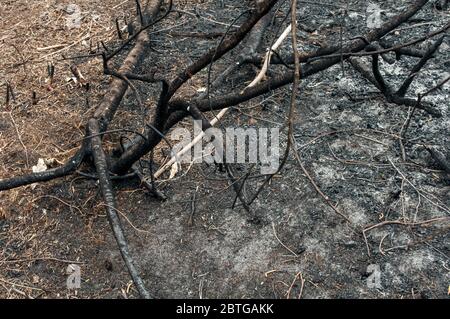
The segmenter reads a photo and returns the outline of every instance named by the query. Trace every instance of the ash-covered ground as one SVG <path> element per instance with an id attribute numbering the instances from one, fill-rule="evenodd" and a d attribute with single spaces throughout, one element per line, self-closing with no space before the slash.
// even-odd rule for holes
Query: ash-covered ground
<path id="1" fill-rule="evenodd" d="M 154 199 L 134 180 L 115 183 L 119 208 L 135 261 L 152 295 L 158 298 L 287 298 L 428 298 L 446 298 L 450 284 L 449 241 L 449 177 L 433 159 L 424 146 L 431 146 L 449 157 L 450 127 L 449 113 L 450 89 L 448 84 L 424 98 L 443 114 L 439 118 L 420 110 L 415 111 L 406 134 L 404 160 L 398 138 L 412 109 L 387 102 L 384 96 L 348 63 L 344 62 L 301 81 L 296 105 L 294 135 L 303 165 L 322 193 L 349 221 L 337 214 L 316 190 L 291 152 L 285 166 L 252 204 L 250 214 L 239 204 L 232 208 L 236 195 L 226 173 L 209 164 L 185 164 L 174 178 L 160 183 L 160 188 L 169 198 L 163 202 Z M 120 298 L 137 298 L 109 227 L 95 181 L 73 176 L 64 179 L 1 193 L 0 246 L 0 297 Z M 7 111 L 0 117 L 2 178 L 26 172 L 23 147 L 14 138 L 19 130 L 28 149 L 29 162 L 35 165 L 38 158 L 52 158 L 56 149 L 62 155 L 72 140 L 83 135 L 82 123 L 91 114 L 85 98 L 76 88 L 65 88 L 48 98 L 61 102 L 60 109 L 51 112 L 56 127 L 48 126 L 46 115 L 50 102 L 14 109 L 14 126 Z M 188 37 L 179 34 L 225 32 L 228 24 L 249 6 L 247 2 L 221 1 L 175 1 L 176 12 L 152 31 L 154 50 L 145 59 L 141 71 L 157 66 L 162 74 L 169 74 L 193 61 L 221 40 Z M 341 28 L 344 41 L 367 31 L 368 1 L 333 2 L 328 6 L 299 2 L 299 51 L 308 53 L 326 43 L 339 43 Z M 235 107 L 223 121 L 223 127 L 281 128 L 281 155 L 286 147 L 286 118 L 292 89 L 290 85 Z M 439 11 L 432 0 L 425 8 L 385 39 L 396 44 L 406 42 L 439 29 L 449 21 L 449 9 Z M 430 89 L 450 74 L 450 40 L 447 35 L 438 51 L 413 82 L 408 94 L 411 98 Z M 381 60 L 380 70 L 388 84 L 397 89 L 419 59 L 405 56 L 398 60 L 389 52 L 390 61 Z M 130 90 L 111 128 L 140 129 L 144 116 Z M 258 69 L 247 64 L 211 92 L 212 96 L 240 90 L 254 78 Z M 82 61 L 79 65 L 95 83 L 89 106 L 100 99 L 109 82 L 101 77 L 101 61 Z M 237 164 L 233 166 L 240 177 L 252 170 L 243 193 L 250 199 L 263 181 L 259 174 L 259 166 Z M 260 48 L 261 53 L 272 44 L 278 31 L 287 26 L 285 4 L 277 11 Z M 136 84 L 146 106 L 145 116 L 150 116 L 160 89 L 158 85 Z M 371 1 L 382 9 L 382 22 L 408 7 L 411 1 Z M 66 289 L 66 267 L 75 260 L 81 268 L 81 288 L 75 291 Z M 179 94 L 194 97 L 205 88 L 207 75 L 206 69 L 188 82 Z M 243 46 L 239 46 L 212 67 L 212 77 L 216 76 L 235 60 Z M 40 131 L 43 141 L 26 135 L 30 120 Z M 169 152 L 162 143 L 155 154 L 158 166 Z M 272 65 L 267 76 L 281 74 L 287 70 L 281 65 Z M 290 53 L 291 41 L 286 40 L 279 54 Z M 113 31 L 114 12 L 103 18 Z M 112 148 L 118 137 L 106 137 L 106 145 Z M 424 51 L 436 38 L 414 47 Z M 57 15 L 56 3 L 42 10 Z M 179 125 L 191 129 L 192 121 L 187 118 Z M 369 67 L 371 57 L 357 59 Z M 69 51 L 75 54 L 83 49 L 75 45 Z M 83 9 L 88 13 L 93 4 L 83 3 Z M 19 97 L 27 96 L 24 88 Z"/>

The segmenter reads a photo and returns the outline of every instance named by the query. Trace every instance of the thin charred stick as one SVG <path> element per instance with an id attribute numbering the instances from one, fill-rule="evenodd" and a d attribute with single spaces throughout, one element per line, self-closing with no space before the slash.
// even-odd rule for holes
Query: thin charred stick
<path id="1" fill-rule="evenodd" d="M 395 94 L 390 91 L 380 91 L 384 96 L 388 102 L 400 105 L 411 107 L 415 107 L 423 110 L 436 117 L 440 117 L 442 116 L 441 112 L 428 103 L 422 103 L 418 104 L 416 99 L 402 97 Z M 374 78 L 376 77 L 355 58 L 350 58 L 349 61 L 356 71 L 357 71 L 374 85 L 378 88 L 380 83 Z"/>
<path id="2" fill-rule="evenodd" d="M 240 186 L 237 191 L 236 194 L 235 198 L 232 204 L 232 209 L 234 209 L 237 202 L 237 199 L 240 198 L 241 193 L 243 192 L 247 181 L 251 174 L 254 166 L 253 164 L 252 166 L 245 175 L 242 181 Z M 246 204 L 245 197 L 241 199 L 241 202 Z"/>
<path id="3" fill-rule="evenodd" d="M 113 182 L 113 180 L 118 181 L 127 180 L 136 177 L 136 174 L 134 173 L 130 173 L 130 174 L 118 176 L 119 175 L 111 175 L 110 178 Z M 98 176 L 97 175 L 86 173 L 78 170 L 75 172 L 78 176 L 79 175 L 88 179 L 98 180 Z"/>
<path id="4" fill-rule="evenodd" d="M 225 162 L 224 166 L 233 188 L 236 193 L 237 198 L 239 198 L 245 210 L 250 214 L 250 208 L 247 204 L 244 196 L 241 191 L 242 185 L 240 187 L 238 180 L 234 176 L 232 166 Z M 202 130 L 205 131 L 213 126 L 211 124 L 204 116 L 203 113 L 199 111 L 195 105 L 188 106 L 188 110 L 192 116 L 196 120 L 202 120 Z M 222 154 L 225 154 L 224 150 L 222 150 Z M 218 163 L 219 167 L 222 164 Z"/>
<path id="5" fill-rule="evenodd" d="M 448 77 L 439 82 L 437 85 L 423 93 L 419 93 L 418 96 L 416 105 L 414 106 L 409 115 L 400 133 L 400 137 L 401 137 L 400 141 L 401 147 L 403 142 L 402 141 L 406 136 L 407 131 L 409 127 L 410 123 L 415 111 L 420 104 L 422 103 L 422 99 L 436 90 L 440 88 L 444 85 L 449 81 L 450 81 L 450 76 L 448 76 Z"/>
<path id="6" fill-rule="evenodd" d="M 249 214 L 251 213 L 250 204 L 247 204 L 247 200 L 244 195 L 242 191 L 243 186 L 244 188 L 245 181 L 244 181 L 240 184 L 238 180 L 235 177 L 231 165 L 225 164 L 225 168 L 233 188 L 236 194 L 236 197 L 239 198 L 239 199 L 242 204 L 244 208 Z"/>
<path id="7" fill-rule="evenodd" d="M 283 65 L 287 68 L 291 70 L 295 69 L 290 65 L 289 65 L 287 61 L 284 60 L 284 59 L 277 51 L 273 50 L 272 52 L 274 56 L 277 59 L 272 60 L 271 63 L 276 64 L 281 64 Z M 301 59 L 300 62 L 302 62 Z"/>
<path id="8" fill-rule="evenodd" d="M 108 167 L 106 156 L 102 147 L 102 141 L 100 135 L 100 127 L 96 119 L 89 120 L 88 129 L 89 135 L 93 136 L 90 140 L 91 151 L 98 176 L 99 184 L 105 203 L 107 216 L 109 222 L 123 259 L 127 267 L 129 273 L 141 297 L 149 300 L 151 297 L 145 286 L 143 281 L 139 275 L 137 269 L 135 268 L 134 261 L 129 251 L 128 244 L 125 237 L 120 219 L 117 213 L 117 206 Z"/>
<path id="9" fill-rule="evenodd" d="M 122 40 L 123 40 L 122 32 L 120 28 L 119 22 L 119 18 L 116 18 L 115 22 L 117 34 L 119 39 Z"/>
<path id="10" fill-rule="evenodd" d="M 119 129 L 117 129 L 104 131 L 96 135 L 102 137 L 107 134 L 122 132 L 132 133 L 141 136 L 142 138 L 146 138 L 145 136 L 137 131 L 131 129 L 121 128 Z M 91 138 L 95 136 L 91 135 L 87 135 L 82 138 L 82 139 L 76 141 L 83 141 Z"/>
<path id="11" fill-rule="evenodd" d="M 391 91 L 387 85 L 386 84 L 380 72 L 379 67 L 379 55 L 375 52 L 372 56 L 372 70 L 376 83 L 377 88 L 385 95 L 389 95 Z M 376 51 L 376 47 L 374 46 L 369 45 L 366 49 L 367 52 L 372 52 Z"/>
<path id="12" fill-rule="evenodd" d="M 302 171 L 310 182 L 313 187 L 316 191 L 323 199 L 327 205 L 331 207 L 335 212 L 337 214 L 347 221 L 351 226 L 353 223 L 350 219 L 337 208 L 336 204 L 333 203 L 328 196 L 324 194 L 304 165 L 301 158 L 299 151 L 296 148 L 297 143 L 293 134 L 289 137 L 292 139 L 293 149 L 294 156 Z"/>
<path id="13" fill-rule="evenodd" d="M 187 110 L 190 114 L 194 120 L 201 121 L 202 123 L 202 131 L 205 131 L 210 128 L 213 127 L 210 122 L 206 119 L 203 113 L 193 104 L 194 105 L 189 105 L 187 108 Z"/>
<path id="14" fill-rule="evenodd" d="M 215 55 L 217 54 L 214 54 L 211 59 L 211 62 L 209 63 L 207 75 L 207 81 L 206 94 L 208 101 L 210 98 L 211 78 L 211 72 L 213 64 L 215 60 Z M 230 32 L 231 28 L 242 16 L 248 12 L 250 11 L 248 10 L 243 12 L 236 18 L 231 22 L 223 36 L 220 41 L 216 49 L 220 47 L 228 34 Z"/>
<path id="15" fill-rule="evenodd" d="M 16 101 L 16 97 L 12 86 L 9 82 L 7 85 L 9 92 L 10 99 L 15 102 Z"/>
<path id="16" fill-rule="evenodd" d="M 446 32 L 450 27 L 450 22 L 449 22 L 441 28 L 426 35 L 410 41 L 402 44 L 396 45 L 392 47 L 380 50 L 373 52 L 356 52 L 348 51 L 343 53 L 344 57 L 356 56 L 361 57 L 376 54 L 374 53 L 382 54 L 398 50 L 398 49 L 410 46 L 424 41 Z M 335 54 L 321 55 L 310 59 L 311 62 L 316 60 L 325 59 L 329 59 L 341 56 L 341 53 L 337 53 Z M 382 29 L 375 29 L 371 31 L 372 34 L 376 34 L 382 31 Z M 377 36 L 374 40 L 379 39 Z"/>
<path id="17" fill-rule="evenodd" d="M 127 24 L 128 28 L 129 37 L 128 38 L 123 44 L 113 51 L 113 52 L 106 56 L 106 59 L 109 60 L 116 56 L 119 53 L 126 47 L 134 40 L 139 36 L 143 33 L 142 32 L 166 18 L 169 13 L 171 12 L 173 4 L 173 0 L 169 0 L 169 4 L 167 9 L 164 14 L 160 17 L 149 23 L 143 26 L 136 32 L 134 32 L 134 29 L 131 23 L 131 22 Z M 157 2 L 158 8 L 160 7 L 163 1 L 164 0 L 156 0 Z M 152 18 L 153 18 L 157 15 L 155 14 L 151 14 Z"/>
<path id="18" fill-rule="evenodd" d="M 32 91 L 31 98 L 31 103 L 32 105 L 36 105 L 38 102 L 37 95 L 36 91 Z"/>
<path id="19" fill-rule="evenodd" d="M 148 180 L 147 176 L 144 175 L 139 168 L 137 164 L 132 165 L 132 171 L 137 175 L 140 181 L 141 185 L 143 185 L 149 192 L 152 195 L 156 198 L 162 201 L 163 201 L 167 200 L 167 196 L 158 189 L 154 180 L 153 174 L 152 170 L 150 173 L 150 183 Z"/>
<path id="20" fill-rule="evenodd" d="M 100 41 L 100 42 L 102 46 L 105 51 L 106 52 L 110 52 L 110 51 L 106 45 L 105 45 L 104 41 Z"/>
<path id="21" fill-rule="evenodd" d="M 132 167 L 132 171 L 133 171 L 132 175 L 138 177 L 141 185 L 145 187 L 150 193 L 154 197 L 164 202 L 167 198 L 167 196 L 157 188 L 153 174 L 153 170 L 152 166 L 153 160 L 153 150 L 151 153 L 151 161 L 149 165 L 150 173 L 150 183 L 148 180 L 147 176 L 143 174 L 141 160 L 138 166 L 136 162 Z M 121 148 L 120 153 L 123 153 L 127 146 L 122 142 L 122 137 L 120 141 Z"/>
<path id="22" fill-rule="evenodd" d="M 403 126 L 401 131 L 400 133 L 400 137 L 401 137 L 400 141 L 402 144 L 402 139 L 404 139 L 406 137 L 407 131 L 409 127 L 411 120 L 417 108 L 417 106 L 416 106 L 412 108 L 410 113 L 409 114 L 404 126 Z M 420 94 L 417 101 L 417 105 L 419 105 L 421 103 L 421 99 Z M 405 158 L 404 159 L 405 161 Z"/>
<path id="23" fill-rule="evenodd" d="M 151 190 L 153 195 L 160 200 L 164 201 L 168 198 L 167 197 L 164 193 L 160 191 L 156 185 L 156 184 L 153 167 L 154 159 L 154 151 L 152 150 L 150 154 L 150 160 L 149 167 L 151 184 L 152 188 Z"/>
<path id="24" fill-rule="evenodd" d="M 10 85 L 7 81 L 6 86 L 6 90 L 5 105 L 8 110 L 9 108 L 11 96 L 10 98 Z"/>
<path id="25" fill-rule="evenodd" d="M 433 56 L 442 43 L 445 37 L 446 36 L 442 36 L 432 45 L 431 45 L 424 55 L 420 60 L 413 68 L 410 73 L 408 77 L 397 91 L 396 94 L 397 95 L 401 97 L 405 96 L 406 93 L 409 87 L 414 79 L 420 71 L 425 65 Z"/>
<path id="26" fill-rule="evenodd" d="M 58 61 L 72 60 L 88 58 L 100 57 L 105 54 L 102 52 L 98 52 L 100 53 L 92 53 L 83 55 L 67 56 L 62 55 L 62 58 L 57 60 Z M 92 52 L 91 49 L 90 52 Z M 99 49 L 98 51 L 100 51 Z"/>
<path id="27" fill-rule="evenodd" d="M 441 81 L 434 87 L 430 89 L 422 94 L 422 97 L 424 97 L 432 93 L 437 90 L 442 88 L 446 83 L 450 81 L 450 76 L 448 76 Z"/>
<path id="28" fill-rule="evenodd" d="M 127 83 L 128 85 L 132 90 L 135 94 L 136 100 L 137 101 L 140 108 L 143 109 L 143 104 L 138 91 L 131 81 L 124 75 L 109 69 L 105 69 L 104 72 L 104 74 L 111 75 L 120 79 Z"/>
<path id="29" fill-rule="evenodd" d="M 410 47 L 401 47 L 399 48 L 394 50 L 394 51 L 396 55 L 396 59 L 399 60 L 403 55 L 422 58 L 424 56 L 425 52 L 422 50 Z M 379 43 L 382 48 L 386 49 L 394 47 L 394 43 L 381 39 Z"/>
<path id="30" fill-rule="evenodd" d="M 128 73 L 122 74 L 108 68 L 107 64 L 104 64 L 104 72 L 105 74 L 114 76 L 119 78 L 122 79 L 126 78 L 128 80 L 135 80 L 148 83 L 166 82 L 166 80 L 162 78 L 158 77 L 155 76 L 156 70 L 156 69 L 151 70 L 151 72 L 146 74 L 138 74 Z"/>
<path id="31" fill-rule="evenodd" d="M 129 79 L 131 80 L 135 80 L 143 82 L 150 83 L 165 82 L 167 83 L 165 79 L 157 77 L 155 77 L 155 74 L 156 70 L 153 71 L 153 72 L 146 74 L 132 74 L 128 73 L 123 76 L 125 76 Z"/>
<path id="32" fill-rule="evenodd" d="M 174 37 L 184 37 L 201 38 L 210 39 L 219 38 L 223 36 L 225 34 L 222 32 L 210 32 L 206 33 L 196 32 L 184 32 L 170 31 L 169 34 L 170 35 Z"/>
<path id="33" fill-rule="evenodd" d="M 237 198 L 239 198 L 245 210 L 249 213 L 251 212 L 249 207 L 246 202 L 247 201 L 242 193 L 242 189 L 243 185 L 239 185 L 239 181 L 235 178 L 234 173 L 232 167 L 226 162 L 223 164 L 230 180 L 231 184 L 233 188 L 236 193 Z M 198 109 L 195 105 L 189 105 L 188 110 L 194 119 L 202 122 L 202 131 L 205 131 L 214 126 L 211 125 L 211 124 Z M 222 167 L 221 163 L 216 163 L 220 168 Z M 224 150 L 222 150 L 222 154 L 225 154 Z"/>
<path id="34" fill-rule="evenodd" d="M 191 210 L 190 215 L 188 221 L 188 226 L 191 227 L 192 227 L 194 218 L 194 215 L 196 211 L 196 198 L 199 187 L 197 185 L 197 187 L 193 194 L 191 198 Z"/>
<path id="35" fill-rule="evenodd" d="M 299 63 L 306 63 L 311 62 L 317 59 L 317 58 L 332 54 L 340 50 L 338 46 L 327 46 L 312 52 L 304 53 L 299 56 Z M 283 56 L 276 51 L 272 51 L 274 55 L 271 60 L 271 64 L 284 64 L 289 65 L 294 64 L 294 57 L 291 55 L 287 55 Z M 255 64 L 261 64 L 265 57 L 265 53 L 264 55 L 256 56 L 252 57 L 248 62 Z M 361 39 L 364 37 L 357 37 L 354 39 Z"/>
<path id="36" fill-rule="evenodd" d="M 380 54 L 383 60 L 387 62 L 388 64 L 392 64 L 395 63 L 395 59 L 391 57 L 390 57 L 389 53 L 383 53 L 381 54 Z M 374 50 L 377 51 L 382 50 L 383 48 L 380 44 L 379 42 L 375 42 L 369 45 L 376 49 Z"/>
<path id="37" fill-rule="evenodd" d="M 130 39 L 135 33 L 135 29 L 133 23 L 134 22 L 129 22 L 127 25 L 127 32 Z M 110 55 L 112 56 L 108 57 L 108 60 L 112 58 L 114 56 Z"/>
<path id="38" fill-rule="evenodd" d="M 141 26 L 145 26 L 146 24 L 144 16 L 142 11 L 141 4 L 139 0 L 136 0 L 136 7 L 137 15 L 138 15 L 140 20 Z"/>
<path id="39" fill-rule="evenodd" d="M 406 153 L 404 144 L 404 140 L 412 118 L 415 113 L 417 106 L 421 104 L 422 97 L 419 93 L 417 100 L 416 105 L 411 109 L 405 122 L 401 129 L 400 133 L 400 137 L 398 140 L 403 160 L 406 161 Z"/>
<path id="40" fill-rule="evenodd" d="M 52 85 L 53 83 L 54 76 L 55 72 L 55 67 L 53 63 L 48 63 L 47 68 L 47 73 L 49 81 L 49 85 Z"/>
<path id="41" fill-rule="evenodd" d="M 342 76 L 345 76 L 345 71 L 343 53 L 343 49 L 342 51 L 343 45 L 343 36 L 345 24 L 345 19 L 347 14 L 347 10 L 340 10 L 343 14 L 340 20 L 339 33 L 339 44 L 341 53 L 341 58 L 340 65 L 341 63 Z"/>
<path id="42" fill-rule="evenodd" d="M 419 104 L 417 104 L 417 99 L 408 98 L 402 97 L 400 97 L 396 95 L 392 95 L 389 100 L 387 101 L 398 105 L 402 105 L 410 107 L 416 107 L 425 111 L 431 115 L 438 118 L 443 116 L 442 115 L 442 114 L 438 109 L 434 108 L 432 104 L 423 102 Z"/>

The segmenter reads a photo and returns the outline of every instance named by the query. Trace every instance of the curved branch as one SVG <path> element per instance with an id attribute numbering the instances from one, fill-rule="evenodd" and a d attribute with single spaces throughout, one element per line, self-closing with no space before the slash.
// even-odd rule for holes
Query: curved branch
<path id="1" fill-rule="evenodd" d="M 26 175 L 5 179 L 0 180 L 0 191 L 7 190 L 31 184 L 38 182 L 44 182 L 69 175 L 75 171 L 83 161 L 86 155 L 86 148 L 84 143 L 83 145 L 72 158 L 68 161 L 63 166 L 45 171 L 43 172 L 33 173 Z"/>
<path id="2" fill-rule="evenodd" d="M 128 246 L 117 211 L 117 206 L 111 180 L 109 174 L 108 166 L 105 154 L 102 147 L 102 143 L 100 135 L 100 128 L 97 120 L 90 119 L 88 125 L 89 134 L 93 136 L 91 139 L 91 148 L 95 166 L 98 176 L 99 184 L 106 206 L 106 210 L 109 222 L 120 251 L 120 252 L 135 285 L 138 290 L 141 297 L 146 299 L 150 299 L 150 295 L 146 288 L 135 267 Z"/>

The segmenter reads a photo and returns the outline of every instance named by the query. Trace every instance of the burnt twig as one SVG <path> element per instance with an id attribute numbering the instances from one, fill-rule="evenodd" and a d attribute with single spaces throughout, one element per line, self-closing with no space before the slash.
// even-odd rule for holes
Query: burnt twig
<path id="1" fill-rule="evenodd" d="M 401 97 L 405 96 L 406 93 L 410 85 L 414 79 L 427 62 L 427 61 L 433 57 L 433 55 L 442 43 L 444 39 L 445 36 L 442 36 L 426 51 L 424 55 L 420 60 L 413 68 L 410 73 L 408 77 L 397 91 L 395 94 Z"/>

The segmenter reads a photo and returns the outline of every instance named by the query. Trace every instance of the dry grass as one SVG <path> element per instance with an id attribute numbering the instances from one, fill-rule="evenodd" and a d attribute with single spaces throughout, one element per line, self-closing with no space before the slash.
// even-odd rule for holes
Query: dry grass
<path id="1" fill-rule="evenodd" d="M 115 17 L 123 18 L 134 10 L 134 2 L 127 0 L 94 1 L 90 0 L 75 1 L 82 11 L 81 27 L 70 29 L 67 24 L 67 6 L 74 1 L 46 0 L 27 1 L 23 0 L 0 1 L 0 110 L 0 179 L 29 172 L 39 158 L 53 158 L 62 163 L 76 151 L 78 141 L 84 134 L 84 123 L 103 94 L 104 78 L 100 59 L 77 60 L 78 67 L 91 84 L 89 95 L 89 107 L 86 103 L 86 91 L 71 81 L 70 60 L 63 60 L 62 55 L 69 56 L 89 53 L 90 48 L 95 51 L 98 42 L 113 43 L 116 39 Z M 51 282 L 33 273 L 31 266 L 38 260 L 46 260 L 55 265 L 58 272 L 63 272 L 65 261 L 53 259 L 55 252 L 50 247 L 58 247 L 58 243 L 41 244 L 49 230 L 54 231 L 59 227 L 57 220 L 48 217 L 45 210 L 38 205 L 39 201 L 52 202 L 56 212 L 68 208 L 71 204 L 48 198 L 35 201 L 38 197 L 45 193 L 49 186 L 40 185 L 36 188 L 27 187 L 0 193 L 0 297 L 13 298 L 33 298 L 43 296 L 54 289 L 47 285 Z M 12 86 L 16 99 L 6 106 L 6 83 Z M 47 66 L 50 62 L 56 67 L 52 85 L 48 82 Z M 32 104 L 32 92 L 36 92 L 37 104 Z M 77 211 L 72 206 L 69 211 Z"/>
<path id="2" fill-rule="evenodd" d="M 107 3 L 100 1 L 76 1 L 82 11 L 82 22 L 80 28 L 69 29 L 66 23 L 67 14 L 65 10 L 70 1 L 2 1 L 0 8 L 2 15 L 0 19 L 0 48 L 2 55 L 0 62 L 0 83 L 1 87 L 0 102 L 1 146 L 2 152 L 0 177 L 12 176 L 24 169 L 28 171 L 38 158 L 55 158 L 61 162 L 72 154 L 76 146 L 73 142 L 83 136 L 83 123 L 92 110 L 86 104 L 86 92 L 72 82 L 67 81 L 71 78 L 70 65 L 74 62 L 61 59 L 62 54 L 69 56 L 88 53 L 91 48 L 96 48 L 98 41 L 112 42 L 115 35 L 114 19 L 121 7 L 125 10 L 128 1 L 114 0 Z M 94 105 L 101 96 L 100 84 L 103 80 L 102 69 L 99 59 L 92 59 L 80 65 L 80 70 L 91 83 L 90 106 Z M 16 99 L 8 108 L 5 104 L 6 83 L 11 83 Z M 53 63 L 55 67 L 55 76 L 52 84 L 48 83 L 47 63 Z M 32 92 L 36 92 L 38 102 L 33 106 L 31 102 Z M 30 163 L 25 163 L 28 156 Z"/>

